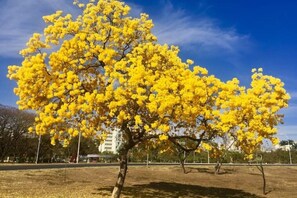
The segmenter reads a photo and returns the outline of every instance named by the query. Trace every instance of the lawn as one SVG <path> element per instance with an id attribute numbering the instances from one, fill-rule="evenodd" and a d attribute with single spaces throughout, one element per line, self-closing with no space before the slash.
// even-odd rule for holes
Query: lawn
<path id="1" fill-rule="evenodd" d="M 262 178 L 258 168 L 249 166 L 245 167 L 222 167 L 221 175 L 213 175 L 213 167 L 207 166 L 203 166 L 187 167 L 189 174 L 184 174 L 179 166 L 167 167 L 129 167 L 123 192 L 121 197 L 137 197 L 160 198 L 185 197 L 190 198 L 211 197 L 242 198 L 247 197 L 256 198 L 265 197 L 286 198 L 297 197 L 297 167 L 265 167 L 265 171 L 267 183 L 267 195 L 262 195 Z M 109 197 L 113 186 L 116 180 L 118 169 L 117 167 L 94 167 L 90 168 L 80 168 L 64 169 L 13 171 L 0 171 L 0 197 L 14 197 L 31 197 L 43 197 L 47 198 L 54 197 L 66 198 L 101 197 Z"/>

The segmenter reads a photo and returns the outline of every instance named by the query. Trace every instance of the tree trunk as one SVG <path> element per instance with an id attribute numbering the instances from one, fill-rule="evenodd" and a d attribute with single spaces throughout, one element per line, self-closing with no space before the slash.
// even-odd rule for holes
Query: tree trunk
<path id="1" fill-rule="evenodd" d="M 262 162 L 261 161 L 259 166 L 257 166 L 257 167 L 261 173 L 262 174 L 263 184 L 263 188 L 262 186 L 263 193 L 264 195 L 268 194 L 266 191 L 266 179 L 264 169 Z"/>
<path id="2" fill-rule="evenodd" d="M 221 165 L 222 167 L 222 162 L 221 161 L 217 161 L 216 165 L 215 166 L 215 173 L 216 175 L 220 173 Z"/>
<path id="3" fill-rule="evenodd" d="M 183 169 L 183 173 L 186 174 L 187 174 L 185 167 L 185 161 L 186 160 L 182 159 L 180 161 L 182 169 Z"/>
<path id="4" fill-rule="evenodd" d="M 114 198 L 119 198 L 123 187 L 127 171 L 128 167 L 128 160 L 127 156 L 128 152 L 127 150 L 120 152 L 120 168 L 118 176 L 117 181 L 113 190 L 111 197 Z"/>
<path id="5" fill-rule="evenodd" d="M 267 194 L 266 191 L 266 180 L 264 170 L 262 163 L 261 164 L 261 168 L 262 172 L 261 170 L 263 182 L 263 194 L 266 195 Z"/>
<path id="6" fill-rule="evenodd" d="M 180 164 L 183 170 L 184 175 L 185 174 L 189 173 L 186 171 L 185 164 L 186 160 L 189 155 L 189 152 L 183 151 L 184 150 L 180 151 L 177 152 L 179 152 L 178 156 L 180 161 Z"/>

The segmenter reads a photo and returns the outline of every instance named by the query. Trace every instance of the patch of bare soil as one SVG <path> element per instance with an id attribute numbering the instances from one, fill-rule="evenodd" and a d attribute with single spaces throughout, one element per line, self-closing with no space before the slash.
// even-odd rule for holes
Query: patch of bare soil
<path id="1" fill-rule="evenodd" d="M 184 174 L 181 168 L 176 166 L 170 167 L 129 167 L 124 188 L 122 193 L 122 197 L 166 198 L 214 198 L 218 197 L 235 198 L 260 198 L 264 197 L 279 198 L 289 198 L 297 196 L 297 167 L 265 167 L 265 171 L 267 184 L 267 195 L 262 195 L 262 179 L 261 174 L 256 167 L 222 167 L 222 172 L 218 175 L 214 175 L 214 167 L 201 166 L 187 167 L 188 174 Z M 117 176 L 118 171 L 118 167 L 94 167 L 92 168 L 84 168 L 62 169 L 42 170 L 0 171 L 0 197 L 7 198 L 38 198 L 42 197 L 49 198 L 74 198 L 109 197 Z"/>

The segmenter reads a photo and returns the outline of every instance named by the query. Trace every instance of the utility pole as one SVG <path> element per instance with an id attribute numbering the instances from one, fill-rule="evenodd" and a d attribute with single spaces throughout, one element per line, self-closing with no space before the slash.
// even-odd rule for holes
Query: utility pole
<path id="1" fill-rule="evenodd" d="M 78 142 L 77 151 L 76 163 L 78 164 L 79 162 L 80 146 L 81 138 L 81 132 L 79 132 Z"/>
<path id="2" fill-rule="evenodd" d="M 38 140 L 38 144 L 36 156 L 35 164 L 39 163 L 38 162 L 40 149 L 41 139 L 41 135 L 40 133 Z"/>
<path id="3" fill-rule="evenodd" d="M 291 151 L 291 147 L 289 146 L 291 146 L 289 141 L 291 140 L 288 140 L 288 144 L 289 154 L 289 160 L 291 165 L 292 163 Z"/>
<path id="4" fill-rule="evenodd" d="M 147 169 L 149 165 L 149 153 L 147 151 L 147 156 L 146 163 Z"/>

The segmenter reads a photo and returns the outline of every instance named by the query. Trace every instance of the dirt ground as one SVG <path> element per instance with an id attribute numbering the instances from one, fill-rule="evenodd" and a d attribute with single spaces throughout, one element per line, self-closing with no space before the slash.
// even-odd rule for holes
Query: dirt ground
<path id="1" fill-rule="evenodd" d="M 214 175 L 213 167 L 201 166 L 187 167 L 189 174 L 184 174 L 179 166 L 167 167 L 129 167 L 124 189 L 122 193 L 122 197 L 167 198 L 214 198 L 218 197 L 235 198 L 259 198 L 264 197 L 281 198 L 290 198 L 297 197 L 297 167 L 265 167 L 265 171 L 267 183 L 267 195 L 262 195 L 262 178 L 259 170 L 255 167 L 223 167 L 220 175 Z M 117 176 L 118 167 L 94 167 L 92 168 L 82 168 L 62 169 L 40 170 L 4 171 L 0 171 L 0 198 L 14 198 L 18 197 L 25 198 L 38 198 L 42 197 L 49 198 L 76 198 L 109 197 Z"/>

